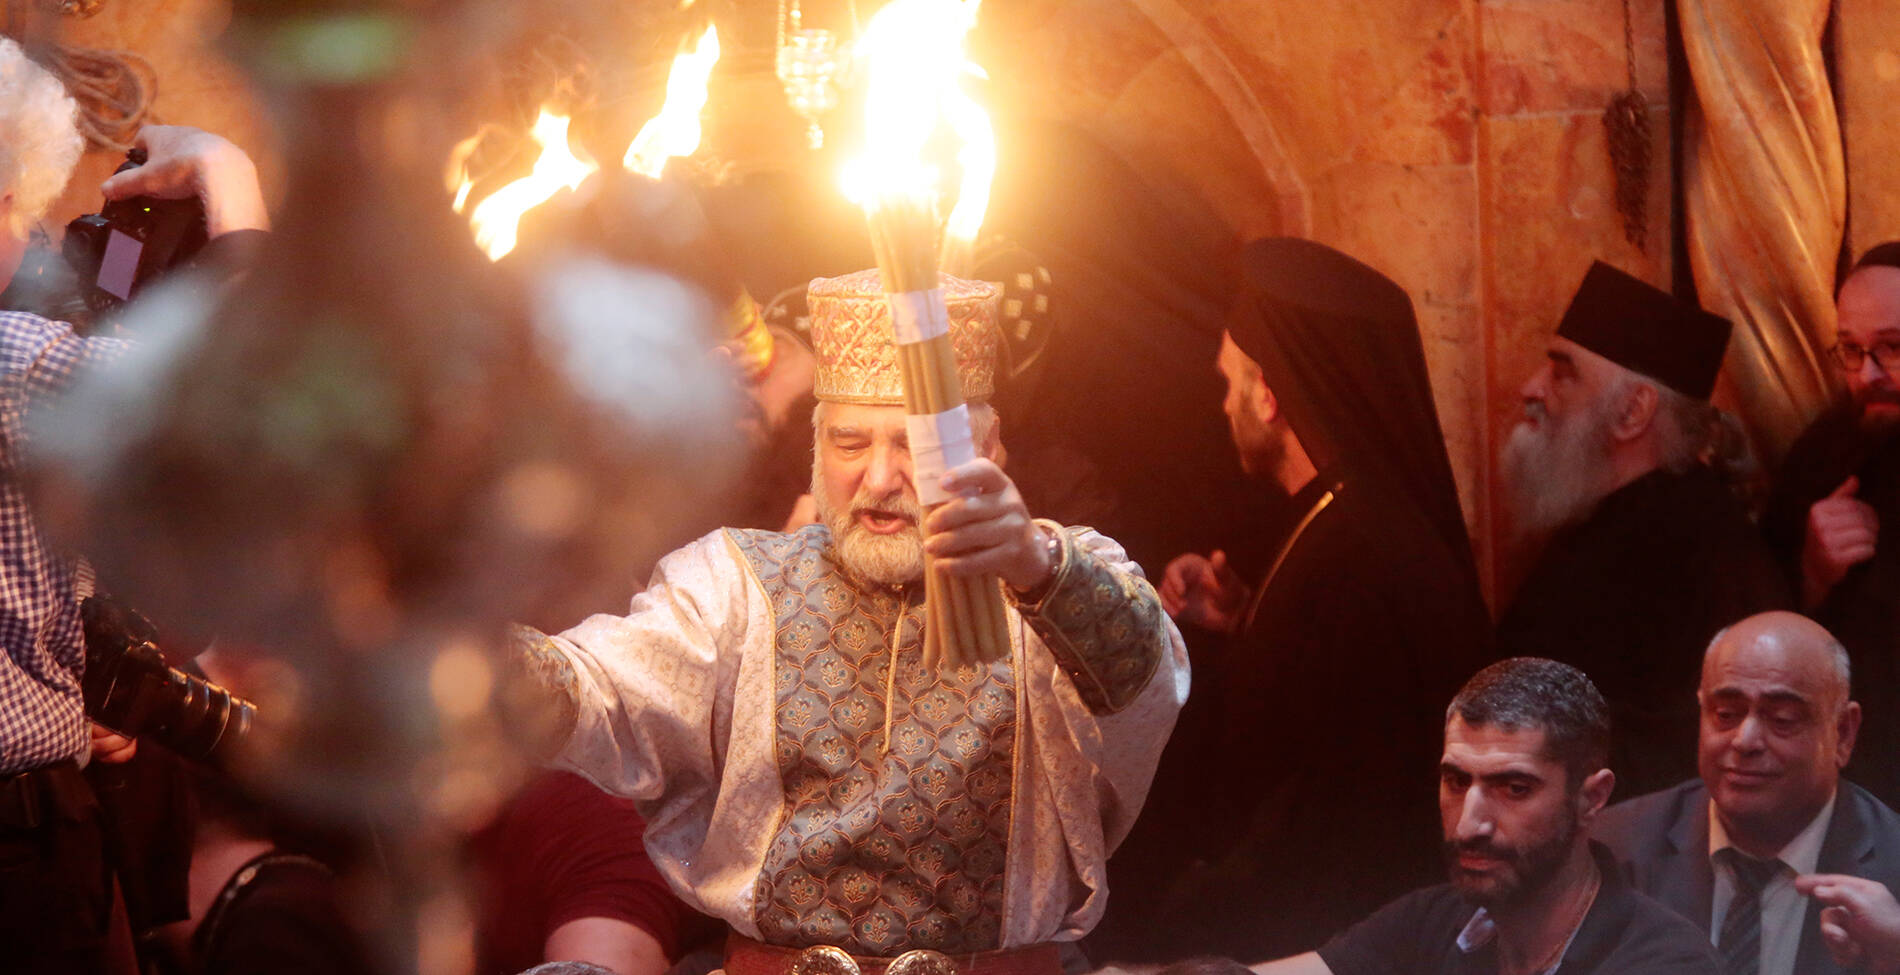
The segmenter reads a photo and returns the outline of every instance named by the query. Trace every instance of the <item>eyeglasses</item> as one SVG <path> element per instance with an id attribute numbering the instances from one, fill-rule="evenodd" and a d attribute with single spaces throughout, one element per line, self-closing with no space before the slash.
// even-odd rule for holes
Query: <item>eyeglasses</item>
<path id="1" fill-rule="evenodd" d="M 1858 372 L 1863 368 L 1867 357 L 1870 353 L 1882 370 L 1900 379 L 1900 342 L 1892 341 L 1877 342 L 1870 349 L 1844 341 L 1837 344 L 1829 351 L 1839 365 L 1849 372 Z"/>

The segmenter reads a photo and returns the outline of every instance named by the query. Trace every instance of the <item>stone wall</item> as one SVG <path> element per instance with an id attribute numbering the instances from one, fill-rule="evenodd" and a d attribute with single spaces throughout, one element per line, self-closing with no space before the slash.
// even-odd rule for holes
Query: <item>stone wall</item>
<path id="1" fill-rule="evenodd" d="M 1494 596 L 1508 591 L 1520 568 L 1506 548 L 1495 457 L 1521 406 L 1517 389 L 1541 361 L 1546 340 L 1590 261 L 1600 258 L 1665 287 L 1671 282 L 1671 201 L 1665 0 L 1629 0 L 1636 86 L 1649 101 L 1652 166 L 1647 199 L 1647 247 L 1624 239 L 1601 115 L 1612 97 L 1629 86 L 1623 0 L 1383 0 L 1379 3 L 1329 4 L 1225 0 L 1024 0 L 985 14 L 1061 55 L 1041 64 L 1064 79 L 1047 87 L 1075 100 L 1079 120 L 1102 119 L 1104 136 L 1134 143 L 1128 152 L 1150 170 L 1194 187 L 1227 217 L 1237 239 L 1272 231 L 1304 234 L 1352 253 L 1388 273 L 1410 291 L 1418 308 L 1439 408 L 1474 539 Z M 1883 0 L 1842 0 L 1840 42 L 1856 243 L 1900 235 L 1900 126 L 1891 125 L 1900 97 L 1900 8 Z M 1125 131 L 1134 121 L 1211 134 L 1192 143 Z M 1166 72 L 1167 85 L 1132 83 L 1152 72 Z"/>
<path id="2" fill-rule="evenodd" d="M 1440 412 L 1476 546 L 1495 592 L 1507 588 L 1516 568 L 1504 546 L 1495 455 L 1519 408 L 1518 385 L 1540 362 L 1545 341 L 1589 261 L 1599 257 L 1664 286 L 1671 280 L 1664 0 L 1631 0 L 1638 88 L 1649 98 L 1653 157 L 1647 249 L 1631 245 L 1621 232 L 1600 114 L 1626 83 L 1623 0 L 1380 0 L 1351 3 L 1287 0 L 996 0 L 983 11 L 998 88 L 1085 128 L 1153 180 L 1193 193 L 1213 206 L 1237 240 L 1268 233 L 1303 234 L 1348 251 L 1391 275 L 1410 291 L 1418 308 Z M 70 23 L 68 43 L 139 51 L 158 69 L 158 117 L 225 131 L 261 159 L 269 189 L 281 173 L 254 98 L 208 39 L 223 26 L 228 0 L 109 0 L 97 18 Z M 1850 250 L 1900 233 L 1900 5 L 1886 0 L 1838 0 L 1836 40 L 1850 179 Z M 92 153 L 59 208 L 58 220 L 96 206 L 96 182 L 117 163 L 109 153 Z"/>
<path id="3" fill-rule="evenodd" d="M 1633 0 L 1631 6 L 1637 85 L 1648 101 L 1653 158 L 1646 250 L 1626 241 L 1614 202 L 1614 186 L 1602 117 L 1609 100 L 1629 85 L 1620 0 L 1485 0 L 1477 5 L 1483 37 L 1480 58 L 1480 214 L 1484 296 L 1486 468 L 1485 538 L 1494 562 L 1494 586 L 1507 590 L 1520 569 L 1501 540 L 1510 534 L 1502 509 L 1497 451 L 1520 412 L 1519 385 L 1541 365 L 1546 343 L 1572 292 L 1593 259 L 1601 259 L 1667 289 L 1670 283 L 1669 113 L 1663 0 Z"/>

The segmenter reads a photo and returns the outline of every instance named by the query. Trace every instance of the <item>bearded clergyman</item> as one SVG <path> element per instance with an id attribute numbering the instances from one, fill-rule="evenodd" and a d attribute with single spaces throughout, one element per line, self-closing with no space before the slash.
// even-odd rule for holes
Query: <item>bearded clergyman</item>
<path id="1" fill-rule="evenodd" d="M 1107 961 L 1160 961 L 1204 952 L 1254 960 L 1299 951 L 1439 873 L 1427 792 L 1400 788 L 1434 762 L 1444 703 L 1489 655 L 1491 631 L 1443 438 L 1412 302 L 1401 286 L 1368 265 L 1325 245 L 1294 237 L 1253 241 L 1239 253 L 1236 297 L 1216 365 L 1228 385 L 1224 407 L 1242 470 L 1293 504 L 1276 553 L 1251 593 L 1211 592 L 1205 575 L 1182 585 L 1178 558 L 1162 580 L 1163 606 L 1179 599 L 1180 617 L 1232 632 L 1233 639 L 1196 662 L 1200 685 L 1164 758 L 1155 800 L 1112 868 L 1118 890 L 1143 887 L 1144 897 L 1116 899 L 1089 949 Z M 1235 608 L 1224 622 L 1214 606 Z M 1210 819 L 1232 827 L 1207 831 Z"/>
<path id="2" fill-rule="evenodd" d="M 1542 550 L 1500 621 L 1497 636 L 1502 652 L 1554 658 L 1580 668 L 1602 689 L 1618 733 L 1611 765 L 1627 795 L 1662 789 L 1696 774 L 1694 750 L 1666 743 L 1694 741 L 1699 719 L 1695 694 L 1703 649 L 1721 627 L 1757 612 L 1790 607 L 1792 592 L 1726 479 L 1708 463 L 1717 416 L 1709 401 L 1729 338 L 1729 322 L 1599 262 L 1588 271 L 1547 350 L 1547 361 L 1522 387 L 1523 416 L 1512 431 L 1503 460 L 1515 529 Z"/>
<path id="3" fill-rule="evenodd" d="M 1031 518 L 1011 480 L 996 463 L 1000 422 L 986 402 L 994 387 L 996 291 L 990 285 L 945 278 L 953 346 L 980 456 L 943 476 L 952 500 L 927 512 L 919 505 L 889 311 L 875 272 L 814 281 L 809 292 L 817 364 L 813 488 L 820 522 L 793 533 L 721 529 L 664 558 L 626 616 L 596 616 L 553 638 L 523 631 L 522 658 L 558 709 L 558 764 L 640 804 L 650 856 L 688 903 L 730 925 L 725 969 L 737 975 L 872 972 L 917 949 L 898 969 L 960 975 L 1058 975 L 1060 943 L 1081 938 L 1105 906 L 1105 860 L 1134 822 L 1188 685 L 1186 649 L 1149 583 L 1117 544 L 1094 531 Z M 998 577 L 1007 599 L 1011 650 L 997 662 L 949 668 L 923 659 L 925 549 L 948 574 Z"/>
<path id="4" fill-rule="evenodd" d="M 1762 523 L 1763 532 L 1797 589 L 1803 610 L 1836 634 L 1852 658 L 1855 698 L 1866 707 L 1858 747 L 1848 775 L 1890 806 L 1900 801 L 1900 679 L 1900 531 L 1900 239 L 1871 248 L 1844 279 L 1837 298 L 1838 326 L 1830 357 L 1848 396 L 1813 421 L 1783 459 Z"/>

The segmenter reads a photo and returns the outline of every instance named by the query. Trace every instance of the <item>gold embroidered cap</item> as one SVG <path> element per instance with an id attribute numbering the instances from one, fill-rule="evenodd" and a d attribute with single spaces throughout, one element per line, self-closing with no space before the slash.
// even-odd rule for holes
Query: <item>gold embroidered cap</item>
<path id="1" fill-rule="evenodd" d="M 838 277 L 813 279 L 808 289 L 811 337 L 817 360 L 814 392 L 818 399 L 836 402 L 881 405 L 903 405 L 904 396 L 890 309 L 878 270 L 870 269 Z M 964 280 L 944 274 L 939 276 L 950 323 L 950 336 L 964 399 L 974 402 L 987 400 L 994 392 L 999 333 L 996 324 L 1000 291 L 988 282 Z"/>

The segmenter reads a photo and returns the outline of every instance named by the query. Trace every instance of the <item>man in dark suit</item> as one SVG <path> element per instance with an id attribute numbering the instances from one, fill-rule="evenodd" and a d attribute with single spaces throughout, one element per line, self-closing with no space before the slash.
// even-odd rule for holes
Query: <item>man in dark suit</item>
<path id="1" fill-rule="evenodd" d="M 1749 617 L 1718 634 L 1705 655 L 1700 690 L 1699 779 L 1610 807 L 1598 820 L 1594 835 L 1611 848 L 1636 887 L 1671 906 L 1709 931 L 1728 972 L 1816 975 L 1848 971 L 1832 957 L 1820 931 L 1822 905 L 1796 889 L 1795 878 L 1819 873 L 1849 875 L 1900 888 L 1900 816 L 1838 773 L 1851 756 L 1860 723 L 1860 706 L 1850 700 L 1847 652 L 1823 627 L 1794 613 L 1772 612 Z"/>

